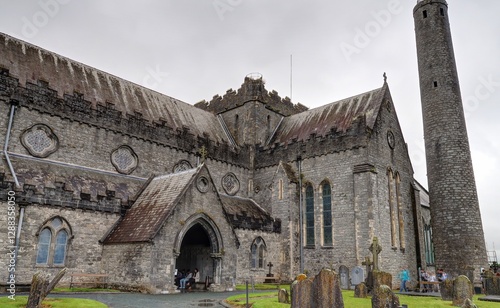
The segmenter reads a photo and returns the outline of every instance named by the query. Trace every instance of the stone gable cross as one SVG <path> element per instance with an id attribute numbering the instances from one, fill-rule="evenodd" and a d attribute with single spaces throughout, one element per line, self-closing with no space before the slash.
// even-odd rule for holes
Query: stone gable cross
<path id="1" fill-rule="evenodd" d="M 270 262 L 266 265 L 269 267 L 269 276 L 271 274 L 271 270 L 274 265 Z"/>
<path id="2" fill-rule="evenodd" d="M 200 151 L 198 151 L 201 157 L 201 161 L 204 162 L 208 154 L 208 152 L 205 146 L 204 145 L 198 150 Z"/>
<path id="3" fill-rule="evenodd" d="M 373 241 L 369 248 L 370 252 L 372 252 L 373 256 L 373 270 L 379 270 L 379 266 L 378 268 L 379 262 L 379 255 L 382 250 L 382 247 L 379 245 L 377 237 L 373 237 Z"/>

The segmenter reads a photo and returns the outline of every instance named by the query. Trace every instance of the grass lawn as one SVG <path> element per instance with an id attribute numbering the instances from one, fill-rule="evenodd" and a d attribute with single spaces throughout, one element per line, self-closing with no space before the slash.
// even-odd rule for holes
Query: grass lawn
<path id="1" fill-rule="evenodd" d="M 107 308 L 108 306 L 104 304 L 94 300 L 87 299 L 65 298 L 46 298 L 42 304 L 43 308 L 69 308 L 67 307 L 76 308 Z M 7 297 L 0 297 L 0 307 L 5 308 L 23 308 L 27 303 L 27 296 L 15 296 L 15 300 L 12 300 Z"/>
<path id="2" fill-rule="evenodd" d="M 401 304 L 406 304 L 410 307 L 441 308 L 439 307 L 453 307 L 450 301 L 443 301 L 437 297 L 414 296 L 400 295 L 399 298 Z M 278 303 L 277 291 L 271 291 L 273 292 L 257 293 L 249 293 L 249 301 L 252 305 L 251 308 L 277 308 L 290 307 L 289 304 Z M 354 297 L 354 291 L 343 291 L 344 306 L 347 308 L 371 308 L 371 297 L 363 299 Z M 230 296 L 226 301 L 234 307 L 245 307 L 246 301 L 246 294 Z M 476 294 L 473 299 L 478 308 L 500 308 L 500 303 L 479 301 Z M 289 289 L 288 285 L 285 289 Z M 259 287 L 256 284 L 256 289 Z"/>

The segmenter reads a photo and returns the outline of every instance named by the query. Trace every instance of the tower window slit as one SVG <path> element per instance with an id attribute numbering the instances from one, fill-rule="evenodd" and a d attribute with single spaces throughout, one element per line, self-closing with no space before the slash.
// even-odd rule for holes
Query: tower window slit
<path id="1" fill-rule="evenodd" d="M 425 9 L 423 12 L 423 18 L 427 18 L 427 12 Z"/>
<path id="2" fill-rule="evenodd" d="M 434 81 L 433 83 L 434 87 L 438 87 L 438 85 L 437 81 Z"/>
<path id="3" fill-rule="evenodd" d="M 440 8 L 440 14 L 441 16 L 445 16 L 444 13 L 444 9 L 442 8 Z"/>

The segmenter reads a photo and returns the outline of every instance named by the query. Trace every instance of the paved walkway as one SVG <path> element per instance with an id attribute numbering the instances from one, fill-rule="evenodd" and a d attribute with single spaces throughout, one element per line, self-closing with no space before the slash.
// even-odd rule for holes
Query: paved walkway
<path id="1" fill-rule="evenodd" d="M 134 293 L 93 293 L 89 294 L 79 293 L 68 293 L 50 294 L 49 297 L 61 297 L 84 298 L 96 300 L 104 303 L 111 308 L 157 308 L 174 307 L 178 308 L 191 307 L 210 307 L 219 308 L 224 307 L 218 302 L 230 296 L 245 293 L 240 291 L 236 291 L 234 292 L 195 292 L 161 295 L 157 295 Z"/>

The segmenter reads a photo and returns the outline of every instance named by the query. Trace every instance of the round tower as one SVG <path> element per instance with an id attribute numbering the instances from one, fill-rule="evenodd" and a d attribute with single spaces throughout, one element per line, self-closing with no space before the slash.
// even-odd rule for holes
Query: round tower
<path id="1" fill-rule="evenodd" d="M 436 268 L 442 268 L 453 277 L 464 273 L 471 279 L 479 277 L 480 268 L 487 266 L 487 257 L 483 230 L 471 158 L 464 114 L 448 16 L 448 6 L 445 0 L 419 0 L 413 12 L 415 26 L 419 76 L 423 120 L 432 226 L 432 234 L 435 253 Z"/>

